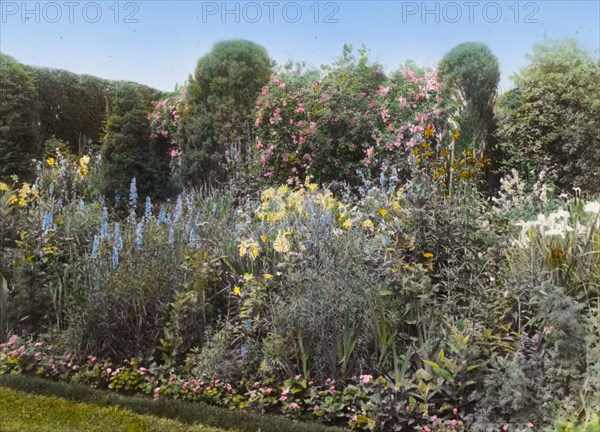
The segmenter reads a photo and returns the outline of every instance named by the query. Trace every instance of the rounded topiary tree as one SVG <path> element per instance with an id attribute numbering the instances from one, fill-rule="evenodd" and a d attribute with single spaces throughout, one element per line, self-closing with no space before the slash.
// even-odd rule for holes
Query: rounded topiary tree
<path id="1" fill-rule="evenodd" d="M 246 40 L 230 40 L 215 44 L 210 52 L 199 59 L 195 72 L 189 79 L 187 102 L 190 108 L 181 125 L 179 137 L 182 152 L 181 163 L 181 182 L 186 185 L 225 180 L 226 174 L 223 166 L 225 154 L 233 144 L 239 150 L 251 137 L 251 123 L 248 119 L 260 90 L 269 80 L 273 67 L 273 63 L 264 47 Z"/>
<path id="2" fill-rule="evenodd" d="M 462 104 L 459 123 L 461 134 L 461 142 L 468 146 L 475 146 L 482 150 L 489 142 L 493 128 L 493 107 L 500 76 L 498 60 L 485 44 L 474 42 L 466 42 L 456 46 L 443 57 L 438 66 L 439 75 L 443 84 L 456 91 L 456 95 Z"/>

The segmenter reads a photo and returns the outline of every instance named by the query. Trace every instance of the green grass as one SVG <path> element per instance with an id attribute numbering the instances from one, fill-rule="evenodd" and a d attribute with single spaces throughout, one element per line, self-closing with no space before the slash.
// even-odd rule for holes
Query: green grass
<path id="1" fill-rule="evenodd" d="M 161 432 L 165 431 L 174 432 L 224 432 L 224 429 L 211 428 L 198 425 L 190 425 L 168 419 L 164 419 L 148 415 L 140 415 L 126 409 L 115 407 L 100 407 L 88 404 L 72 402 L 61 398 L 28 394 L 10 389 L 0 387 L 0 409 L 1 431 L 6 432 L 53 432 L 57 431 L 66 432 Z"/>
<path id="2" fill-rule="evenodd" d="M 280 417 L 254 414 L 239 410 L 231 410 L 198 402 L 188 402 L 166 399 L 155 401 L 146 397 L 120 395 L 113 392 L 92 389 L 82 384 L 70 384 L 19 375 L 0 375 L 0 389 L 5 388 L 31 394 L 61 398 L 76 404 L 85 403 L 99 408 L 120 409 L 143 416 L 175 420 L 180 425 L 204 425 L 204 429 L 189 429 L 194 431 L 198 430 L 203 432 L 229 430 L 241 432 L 342 432 L 346 429 L 325 426 L 317 423 L 308 423 L 296 422 Z M 11 432 L 24 430 L 39 431 L 76 431 L 88 429 L 68 429 L 62 424 L 60 428 L 48 429 L 39 428 L 29 429 L 7 429 Z M 0 420 L 12 412 L 1 401 Z M 91 431 L 114 432 L 122 430 L 129 432 L 128 429 L 109 429 L 105 426 L 97 429 L 89 429 Z M 160 426 L 163 428 L 147 430 L 168 431 L 187 431 L 188 429 L 172 429 Z M 29 415 L 34 415 L 35 411 L 30 414 L 25 411 L 25 419 Z M 129 430 L 137 432 L 138 428 Z M 4 426 L 1 420 L 0 426 Z M 207 429 L 212 427 L 217 429 Z"/>

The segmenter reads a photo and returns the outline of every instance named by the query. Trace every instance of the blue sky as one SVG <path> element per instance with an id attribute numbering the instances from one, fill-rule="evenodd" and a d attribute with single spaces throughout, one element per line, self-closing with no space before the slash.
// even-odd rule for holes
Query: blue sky
<path id="1" fill-rule="evenodd" d="M 279 64 L 291 59 L 306 62 L 316 67 L 330 63 L 341 54 L 344 43 L 370 48 L 370 59 L 381 62 L 388 71 L 396 68 L 410 58 L 420 64 L 434 66 L 445 53 L 460 42 L 475 41 L 486 43 L 499 59 L 502 74 L 501 89 L 510 88 L 510 75 L 526 64 L 525 54 L 537 43 L 547 39 L 575 38 L 597 59 L 600 51 L 600 0 L 576 1 L 385 1 L 246 1 L 232 2 L 210 1 L 86 1 L 26 2 L 1 0 L 0 5 L 0 49 L 23 63 L 65 69 L 78 73 L 86 73 L 110 79 L 127 79 L 168 91 L 185 81 L 194 68 L 198 58 L 208 52 L 216 41 L 237 38 L 249 39 L 263 45 Z"/>

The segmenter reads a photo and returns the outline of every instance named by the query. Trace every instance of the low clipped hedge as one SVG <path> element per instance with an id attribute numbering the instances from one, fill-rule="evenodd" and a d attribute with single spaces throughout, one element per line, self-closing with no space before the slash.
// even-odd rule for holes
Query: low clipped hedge
<path id="1" fill-rule="evenodd" d="M 175 420 L 188 424 L 200 423 L 206 426 L 228 429 L 234 429 L 241 432 L 340 432 L 346 429 L 321 425 L 295 422 L 283 418 L 253 414 L 237 410 L 229 410 L 196 402 L 192 403 L 188 402 L 160 399 L 152 400 L 140 397 L 129 397 L 94 389 L 78 384 L 69 384 L 18 375 L 0 375 L 0 387 L 5 387 L 24 392 L 41 395 L 58 397 L 73 401 L 91 404 L 102 407 L 111 407 L 118 406 L 140 414 L 157 416 Z"/>

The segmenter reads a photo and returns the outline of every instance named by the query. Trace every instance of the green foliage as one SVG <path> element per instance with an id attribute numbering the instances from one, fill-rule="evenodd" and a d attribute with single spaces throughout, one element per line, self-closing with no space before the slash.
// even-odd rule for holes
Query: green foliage
<path id="1" fill-rule="evenodd" d="M 40 133 L 38 124 L 40 120 L 38 108 L 37 94 L 34 77 L 14 59 L 0 52 L 0 180 L 8 180 L 10 176 L 15 175 L 24 180 L 31 180 L 33 172 L 32 160 L 40 154 Z"/>
<path id="2" fill-rule="evenodd" d="M 125 196 L 133 177 L 140 183 L 140 195 L 161 193 L 161 182 L 158 156 L 151 145 L 151 133 L 147 115 L 149 109 L 140 91 L 133 84 L 119 84 L 116 88 L 113 102 L 107 109 L 107 116 L 101 150 L 103 161 L 101 173 L 101 191 L 109 196 L 115 193 Z"/>
<path id="3" fill-rule="evenodd" d="M 524 178 L 528 178 L 530 169 L 548 168 L 551 179 L 562 188 L 578 187 L 592 193 L 600 192 L 598 169 L 600 158 L 598 151 L 600 147 L 598 135 L 600 112 L 600 89 L 594 84 L 600 80 L 600 65 L 573 40 L 559 41 L 550 41 L 534 46 L 533 53 L 529 58 L 530 64 L 524 68 L 514 77 L 516 87 L 501 97 L 498 107 L 499 124 L 498 135 L 505 165 L 517 167 Z"/>
<path id="4" fill-rule="evenodd" d="M 252 134 L 248 117 L 261 88 L 267 83 L 272 71 L 273 63 L 265 48 L 255 43 L 244 40 L 232 40 L 216 43 L 210 52 L 199 59 L 196 68 L 187 85 L 190 109 L 183 121 L 180 136 L 182 155 L 179 177 L 183 185 L 202 185 L 206 183 L 214 184 L 226 181 L 225 155 L 230 151 L 230 147 L 242 144 L 247 144 Z"/>
<path id="5" fill-rule="evenodd" d="M 489 144 L 493 115 L 493 106 L 497 88 L 500 78 L 499 64 L 497 59 L 485 44 L 473 42 L 466 42 L 458 45 L 445 55 L 439 64 L 439 73 L 443 83 L 457 92 L 464 105 L 461 110 L 459 123 L 462 139 L 468 147 L 485 148 L 487 143 Z"/>

